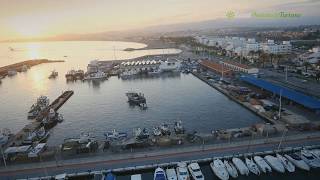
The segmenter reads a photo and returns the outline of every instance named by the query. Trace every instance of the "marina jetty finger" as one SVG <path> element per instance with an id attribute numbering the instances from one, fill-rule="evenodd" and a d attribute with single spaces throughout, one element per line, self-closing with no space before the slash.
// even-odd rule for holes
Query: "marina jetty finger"
<path id="1" fill-rule="evenodd" d="M 32 60 L 27 60 L 22 62 L 16 63 L 9 65 L 1 67 L 0 68 L 0 76 L 4 76 L 2 77 L 9 75 L 13 73 L 26 71 L 29 68 L 33 66 L 34 66 L 45 63 L 51 63 L 62 62 L 66 62 L 63 60 L 57 60 L 39 59 L 34 59 Z"/>

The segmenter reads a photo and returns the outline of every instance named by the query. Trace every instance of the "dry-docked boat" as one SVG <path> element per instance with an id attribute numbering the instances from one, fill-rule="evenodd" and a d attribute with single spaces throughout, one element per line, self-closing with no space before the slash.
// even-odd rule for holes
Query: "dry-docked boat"
<path id="1" fill-rule="evenodd" d="M 210 163 L 210 166 L 212 170 L 217 177 L 222 180 L 227 180 L 229 179 L 229 175 L 226 169 L 224 163 L 219 159 L 218 159 L 214 160 L 214 161 Z"/>
<path id="2" fill-rule="evenodd" d="M 226 168 L 226 169 L 231 177 L 236 178 L 238 177 L 238 173 L 237 170 L 232 163 L 233 162 L 230 162 L 226 160 L 224 160 L 224 164 Z"/>
<path id="3" fill-rule="evenodd" d="M 254 158 L 253 158 L 257 165 L 260 169 L 262 172 L 267 173 L 267 172 L 271 173 L 272 171 L 272 169 L 268 164 L 262 157 L 258 156 L 254 156 Z"/>
<path id="4" fill-rule="evenodd" d="M 252 159 L 251 157 L 251 159 L 245 158 L 245 162 L 250 172 L 251 172 L 256 175 L 260 175 L 260 171 L 258 167 L 254 162 Z"/>
<path id="5" fill-rule="evenodd" d="M 296 153 L 288 155 L 286 154 L 284 155 L 287 159 L 297 167 L 303 170 L 309 171 L 310 169 L 309 165 L 303 160 L 302 161 L 301 157 Z"/>
<path id="6" fill-rule="evenodd" d="M 288 172 L 293 172 L 295 171 L 295 167 L 290 161 L 281 155 L 280 154 L 276 154 L 276 156 L 281 162 L 285 168 Z"/>
<path id="7" fill-rule="evenodd" d="M 233 160 L 232 161 L 236 168 L 237 168 L 241 175 L 247 175 L 248 177 L 249 173 L 249 170 L 245 164 L 241 159 L 235 157 L 231 159 Z"/>
<path id="8" fill-rule="evenodd" d="M 283 173 L 285 172 L 285 168 L 284 167 L 279 159 L 271 155 L 268 155 L 264 157 L 264 158 L 269 165 L 275 170 L 278 172 Z"/>
<path id="9" fill-rule="evenodd" d="M 51 79 L 53 79 L 57 77 L 58 75 L 58 71 L 57 73 L 54 69 L 49 76 L 48 78 Z"/>

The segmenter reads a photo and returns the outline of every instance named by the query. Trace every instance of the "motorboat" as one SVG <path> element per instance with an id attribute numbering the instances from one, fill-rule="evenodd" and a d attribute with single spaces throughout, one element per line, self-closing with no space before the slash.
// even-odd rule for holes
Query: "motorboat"
<path id="1" fill-rule="evenodd" d="M 162 135 L 161 131 L 159 127 L 154 127 L 153 130 L 153 135 L 156 136 L 161 136 Z"/>
<path id="2" fill-rule="evenodd" d="M 289 161 L 288 160 L 288 159 L 283 156 L 279 154 L 276 154 L 276 156 L 281 162 L 285 168 L 288 172 L 294 172 L 295 170 L 295 166 Z"/>
<path id="3" fill-rule="evenodd" d="M 320 163 L 319 159 L 310 152 L 311 151 L 305 150 L 301 150 L 301 159 L 305 161 L 311 168 L 318 168 L 320 167 Z"/>
<path id="4" fill-rule="evenodd" d="M 84 80 L 101 80 L 108 79 L 108 75 L 105 73 L 101 71 L 99 71 L 95 73 L 92 73 L 88 74 L 85 78 L 84 76 Z"/>
<path id="5" fill-rule="evenodd" d="M 141 174 L 133 174 L 135 175 L 131 175 L 131 180 L 142 180 L 142 178 Z"/>
<path id="6" fill-rule="evenodd" d="M 168 180 L 177 180 L 177 176 L 176 172 L 174 168 L 168 168 L 170 169 L 166 169 L 166 173 L 167 177 Z"/>
<path id="7" fill-rule="evenodd" d="M 178 61 L 171 60 L 167 60 L 165 61 L 161 61 L 160 65 L 159 66 L 160 71 L 163 72 L 168 72 L 177 71 L 180 67 L 180 62 Z"/>
<path id="8" fill-rule="evenodd" d="M 309 151 L 311 152 L 311 153 L 319 159 L 320 162 L 320 150 L 318 149 L 314 149 Z"/>
<path id="9" fill-rule="evenodd" d="M 17 75 L 17 71 L 15 70 L 8 70 L 8 76 L 13 76 Z"/>
<path id="10" fill-rule="evenodd" d="M 104 135 L 105 135 L 107 139 L 113 140 L 117 140 L 120 139 L 125 138 L 127 137 L 127 133 L 125 132 L 119 132 L 114 129 L 112 131 L 104 133 Z"/>
<path id="11" fill-rule="evenodd" d="M 192 163 L 188 165 L 188 168 L 191 175 L 194 180 L 204 180 L 204 176 L 203 176 L 202 172 L 198 163 Z"/>
<path id="12" fill-rule="evenodd" d="M 127 92 L 126 95 L 128 98 L 128 102 L 134 104 L 139 105 L 144 103 L 145 105 L 146 101 L 146 97 L 145 99 L 144 94 L 140 93 L 132 92 Z"/>
<path id="13" fill-rule="evenodd" d="M 162 135 L 170 135 L 171 133 L 169 129 L 169 125 L 165 123 L 163 123 L 160 127 L 160 128 Z"/>
<path id="14" fill-rule="evenodd" d="M 241 159 L 235 157 L 231 159 L 233 160 L 232 161 L 236 168 L 237 168 L 241 175 L 247 175 L 248 177 L 249 173 L 249 170 L 245 164 Z"/>
<path id="15" fill-rule="evenodd" d="M 85 74 L 83 70 L 77 70 L 76 72 L 75 70 L 74 78 L 78 80 L 84 79 L 84 74 Z"/>
<path id="16" fill-rule="evenodd" d="M 226 160 L 224 160 L 224 163 L 225 167 L 229 174 L 232 178 L 236 178 L 238 177 L 238 173 L 237 170 L 232 163 Z"/>
<path id="17" fill-rule="evenodd" d="M 140 129 L 142 128 L 135 128 L 134 131 L 134 135 L 136 138 L 137 139 L 147 139 L 149 136 L 150 135 L 147 129 L 146 128 Z"/>
<path id="18" fill-rule="evenodd" d="M 58 75 L 58 71 L 57 73 L 54 69 L 49 76 L 48 78 L 51 79 L 53 79 L 57 77 Z"/>
<path id="19" fill-rule="evenodd" d="M 189 172 L 188 171 L 187 164 L 183 162 L 181 162 L 177 164 L 176 173 L 177 171 L 177 176 L 178 180 L 190 180 Z"/>
<path id="20" fill-rule="evenodd" d="M 182 121 L 176 121 L 174 125 L 174 130 L 176 134 L 184 134 L 185 130 L 183 126 L 182 125 Z"/>
<path id="21" fill-rule="evenodd" d="M 70 70 L 70 72 L 69 70 L 65 76 L 68 81 L 76 80 L 75 79 L 75 75 L 76 71 L 74 70 Z"/>
<path id="22" fill-rule="evenodd" d="M 165 172 L 162 168 L 159 167 L 155 170 L 154 175 L 154 180 L 167 180 Z"/>
<path id="23" fill-rule="evenodd" d="M 272 168 L 273 169 L 278 172 L 280 173 L 284 173 L 285 172 L 285 168 L 284 167 L 279 159 L 271 155 L 268 155 L 263 158 L 266 160 L 266 161 Z"/>
<path id="24" fill-rule="evenodd" d="M 250 172 L 251 172 L 256 175 L 260 175 L 260 171 L 259 168 L 254 162 L 252 158 L 250 159 L 246 157 L 245 160 L 245 162 Z"/>
<path id="25" fill-rule="evenodd" d="M 229 175 L 226 169 L 224 163 L 219 159 L 218 159 L 214 160 L 214 161 L 210 163 L 210 166 L 212 170 L 217 177 L 222 180 L 227 180 L 229 179 Z"/>
<path id="26" fill-rule="evenodd" d="M 309 171 L 310 169 L 309 165 L 303 160 L 302 161 L 301 157 L 296 153 L 288 155 L 286 154 L 284 155 L 287 159 L 297 167 L 303 170 Z"/>
<path id="27" fill-rule="evenodd" d="M 262 172 L 267 173 L 267 172 L 271 173 L 272 171 L 272 169 L 268 164 L 262 157 L 258 156 L 254 156 L 254 158 L 253 158 L 255 162 Z"/>

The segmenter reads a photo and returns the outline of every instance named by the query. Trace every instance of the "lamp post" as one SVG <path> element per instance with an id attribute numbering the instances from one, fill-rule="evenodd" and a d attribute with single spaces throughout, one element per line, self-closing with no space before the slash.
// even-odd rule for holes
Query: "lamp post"
<path id="1" fill-rule="evenodd" d="M 1 147 L 1 152 L 3 160 L 5 167 L 7 166 L 6 162 L 6 158 L 5 158 L 2 146 L 1 144 L 0 149 Z"/>

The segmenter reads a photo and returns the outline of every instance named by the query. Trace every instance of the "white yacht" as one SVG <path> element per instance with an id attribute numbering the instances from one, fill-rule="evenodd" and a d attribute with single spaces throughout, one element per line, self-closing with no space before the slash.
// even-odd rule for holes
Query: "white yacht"
<path id="1" fill-rule="evenodd" d="M 108 75 L 105 73 L 101 71 L 97 71 L 99 72 L 89 74 L 83 79 L 86 80 L 101 80 L 108 79 Z"/>
<path id="2" fill-rule="evenodd" d="M 303 170 L 309 171 L 310 169 L 309 165 L 303 160 L 302 161 L 301 157 L 296 153 L 288 155 L 286 154 L 284 155 L 287 159 L 297 167 Z"/>
<path id="3" fill-rule="evenodd" d="M 245 158 L 245 162 L 250 172 L 251 172 L 256 175 L 260 175 L 260 171 L 258 167 L 254 162 L 252 159 L 251 157 L 251 159 Z"/>
<path id="4" fill-rule="evenodd" d="M 171 169 L 166 169 L 166 173 L 167 177 L 168 180 L 177 180 L 177 176 L 176 172 L 174 168 L 169 168 Z"/>
<path id="5" fill-rule="evenodd" d="M 318 168 L 320 167 L 320 163 L 319 159 L 310 152 L 311 151 L 306 150 L 302 150 L 301 153 L 301 159 L 305 161 L 311 168 Z"/>
<path id="6" fill-rule="evenodd" d="M 115 140 L 122 139 L 127 137 L 127 133 L 125 132 L 119 132 L 114 129 L 113 130 L 105 133 L 103 134 L 105 135 L 107 139 L 111 140 Z"/>
<path id="7" fill-rule="evenodd" d="M 198 163 L 192 163 L 188 165 L 188 170 L 189 168 L 190 173 L 194 180 L 204 180 L 204 176 L 203 176 L 202 172 Z"/>
<path id="8" fill-rule="evenodd" d="M 264 158 L 269 165 L 276 171 L 282 173 L 286 172 L 285 171 L 285 168 L 284 167 L 279 159 L 271 155 L 268 155 L 264 157 Z"/>
<path id="9" fill-rule="evenodd" d="M 276 156 L 281 162 L 285 168 L 288 172 L 293 172 L 295 171 L 295 167 L 290 161 L 281 155 L 280 154 L 276 154 Z"/>
<path id="10" fill-rule="evenodd" d="M 253 158 L 257 165 L 260 169 L 262 172 L 267 173 L 267 172 L 271 173 L 272 171 L 272 169 L 268 164 L 262 157 L 258 156 L 254 156 L 254 158 Z"/>
<path id="11" fill-rule="evenodd" d="M 161 61 L 161 63 L 159 67 L 160 71 L 163 72 L 177 71 L 180 67 L 180 62 L 175 60 L 168 60 L 164 61 Z"/>
<path id="12" fill-rule="evenodd" d="M 178 162 L 178 167 L 176 168 L 177 176 L 178 180 L 190 180 L 189 171 L 188 173 L 187 165 L 186 163 L 180 162 L 179 164 Z"/>
<path id="13" fill-rule="evenodd" d="M 247 175 L 248 177 L 249 173 L 249 170 L 242 160 L 238 158 L 232 158 L 232 161 L 236 168 L 237 168 L 241 175 Z"/>
<path id="14" fill-rule="evenodd" d="M 167 180 L 165 172 L 162 168 L 159 167 L 155 170 L 154 175 L 154 180 Z"/>
<path id="15" fill-rule="evenodd" d="M 227 180 L 229 179 L 229 175 L 226 169 L 224 163 L 219 159 L 218 159 L 214 160 L 214 161 L 210 163 L 210 166 L 212 170 L 217 177 L 222 180 Z"/>
<path id="16" fill-rule="evenodd" d="M 233 178 L 237 178 L 238 177 L 238 173 L 237 170 L 232 163 L 226 160 L 224 160 L 224 164 L 226 168 L 226 169 L 231 177 Z"/>
<path id="17" fill-rule="evenodd" d="M 131 180 L 142 180 L 141 174 L 133 174 L 135 175 L 131 175 Z"/>

